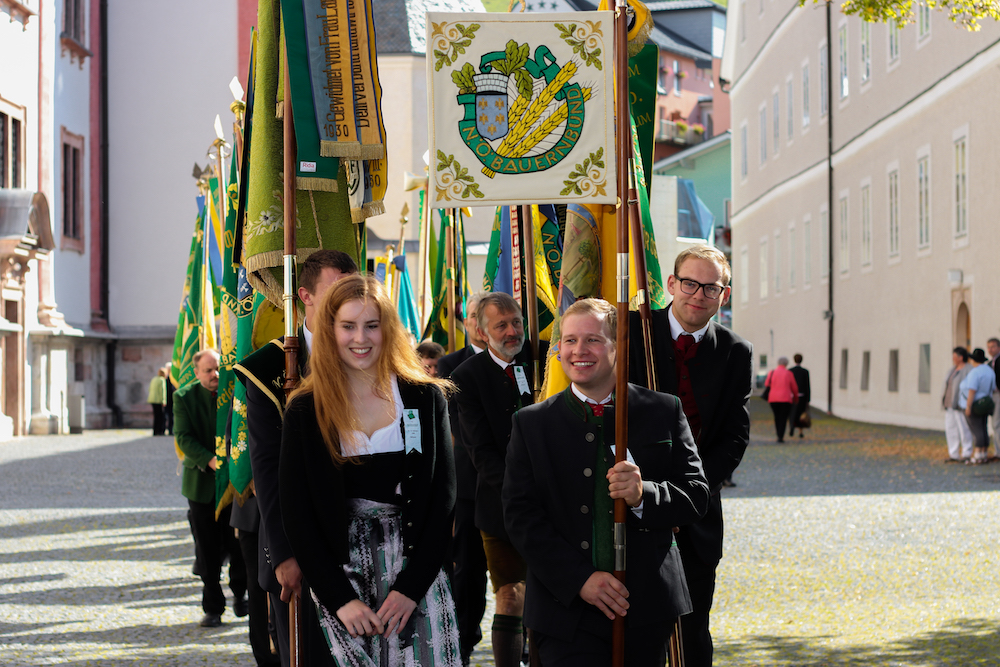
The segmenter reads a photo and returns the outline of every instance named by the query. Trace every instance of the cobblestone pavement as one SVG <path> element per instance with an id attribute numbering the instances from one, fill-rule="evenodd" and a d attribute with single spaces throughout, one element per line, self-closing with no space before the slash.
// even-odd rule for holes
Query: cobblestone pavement
<path id="1" fill-rule="evenodd" d="M 735 478 L 740 486 L 724 491 L 727 526 L 726 555 L 720 568 L 713 627 L 718 665 L 859 666 L 1000 665 L 1000 622 L 997 515 L 1000 511 L 1000 464 L 972 467 L 946 464 L 942 434 L 818 418 L 807 437 L 776 445 L 767 405 L 753 398 L 753 444 Z M 170 438 L 149 438 L 141 431 L 105 431 L 76 436 L 23 438 L 0 444 L 0 665 L 138 666 L 252 665 L 245 621 L 226 614 L 221 629 L 200 629 L 199 581 L 191 573 L 193 551 Z M 490 666 L 489 609 L 483 623 L 484 640 L 473 657 L 473 665 Z"/>

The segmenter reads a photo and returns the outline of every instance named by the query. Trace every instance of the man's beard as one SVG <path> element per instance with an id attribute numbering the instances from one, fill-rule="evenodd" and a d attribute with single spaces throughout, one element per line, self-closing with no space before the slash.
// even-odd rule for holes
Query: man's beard
<path id="1" fill-rule="evenodd" d="M 516 356 L 522 349 L 524 342 L 524 337 L 522 336 L 515 341 L 510 341 L 506 342 L 502 340 L 497 340 L 490 336 L 489 341 L 490 345 L 495 348 L 495 350 L 511 357 Z"/>

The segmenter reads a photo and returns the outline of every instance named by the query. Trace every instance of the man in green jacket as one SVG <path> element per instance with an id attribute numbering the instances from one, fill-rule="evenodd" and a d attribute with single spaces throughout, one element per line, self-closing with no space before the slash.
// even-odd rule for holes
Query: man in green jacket
<path id="1" fill-rule="evenodd" d="M 248 612 L 246 597 L 246 570 L 238 542 L 230 525 L 230 505 L 216 517 L 215 471 L 218 466 L 215 452 L 216 394 L 219 382 L 219 356 L 215 350 L 203 349 L 194 356 L 196 381 L 179 388 L 173 398 L 174 424 L 176 443 L 183 454 L 182 493 L 189 503 L 189 518 L 194 539 L 196 556 L 195 570 L 203 580 L 202 606 L 205 613 L 199 624 L 204 627 L 219 627 L 226 603 L 220 580 L 221 569 L 225 553 L 230 556 L 230 587 L 234 596 L 233 611 L 236 616 L 245 616 Z"/>

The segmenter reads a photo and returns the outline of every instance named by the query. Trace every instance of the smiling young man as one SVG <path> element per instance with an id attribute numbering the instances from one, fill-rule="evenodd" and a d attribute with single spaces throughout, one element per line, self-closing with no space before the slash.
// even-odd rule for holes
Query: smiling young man
<path id="1" fill-rule="evenodd" d="M 481 531 L 488 569 L 496 597 L 496 611 L 492 626 L 494 660 L 497 667 L 518 667 L 523 648 L 522 624 L 525 566 L 523 559 L 510 542 L 505 529 L 501 498 L 512 414 L 533 403 L 533 372 L 530 347 L 525 345 L 524 323 L 521 308 L 510 295 L 495 291 L 482 297 L 477 308 L 476 325 L 488 349 L 462 363 L 451 376 L 458 389 L 456 397 L 460 431 L 478 475 L 475 502 L 475 525 Z M 545 359 L 546 346 L 541 345 L 540 358 Z"/>
<path id="2" fill-rule="evenodd" d="M 672 528 L 696 521 L 707 509 L 710 493 L 679 399 L 630 384 L 628 398 L 629 442 L 626 462 L 614 463 L 614 393 L 616 381 L 615 307 L 601 299 L 583 299 L 570 306 L 561 319 L 560 362 L 572 385 L 565 391 L 515 414 L 503 488 L 504 515 L 510 539 L 528 563 L 528 573 L 524 621 L 533 632 L 542 663 L 547 667 L 604 667 L 611 663 L 611 627 L 615 613 L 626 617 L 625 663 L 631 667 L 662 667 L 666 660 L 666 643 L 675 617 L 691 611 L 677 547 L 673 545 Z M 621 497 L 632 509 L 626 521 L 627 564 L 625 584 L 613 577 L 613 501 Z"/>
<path id="3" fill-rule="evenodd" d="M 715 573 L 722 556 L 723 536 L 723 519 L 720 489 L 739 465 L 749 441 L 749 414 L 745 405 L 751 393 L 752 345 L 712 319 L 731 296 L 731 270 L 724 254 L 714 247 L 699 245 L 684 250 L 676 257 L 673 274 L 668 278 L 667 289 L 674 299 L 667 309 L 653 311 L 652 323 L 657 390 L 679 396 L 698 448 L 712 495 L 708 511 L 698 522 L 680 529 L 677 536 L 693 608 L 693 612 L 682 620 L 684 654 L 686 667 L 711 667 L 713 651 L 708 619 L 715 588 Z M 647 385 L 643 340 L 637 312 L 630 317 L 630 380 Z"/>

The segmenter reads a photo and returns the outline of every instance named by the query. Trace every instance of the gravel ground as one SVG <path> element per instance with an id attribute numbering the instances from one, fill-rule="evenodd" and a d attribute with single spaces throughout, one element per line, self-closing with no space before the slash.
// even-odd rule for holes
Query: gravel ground
<path id="1" fill-rule="evenodd" d="M 822 667 L 828 665 L 905 666 L 1000 665 L 1000 573 L 996 553 L 1000 532 L 992 518 L 1000 513 L 1000 464 L 975 467 L 943 464 L 945 449 L 941 433 L 862 424 L 818 416 L 808 437 L 776 445 L 767 405 L 753 398 L 752 444 L 735 478 L 739 485 L 724 492 L 727 521 L 726 555 L 720 567 L 713 625 L 718 665 Z M 141 431 L 104 431 L 77 436 L 20 438 L 0 445 L 0 665 L 137 666 L 252 665 L 244 621 L 225 614 L 222 628 L 200 629 L 200 581 L 190 573 L 193 551 L 170 438 L 151 438 Z M 489 609 L 483 623 L 484 638 L 473 657 L 473 665 L 490 666 Z"/>

